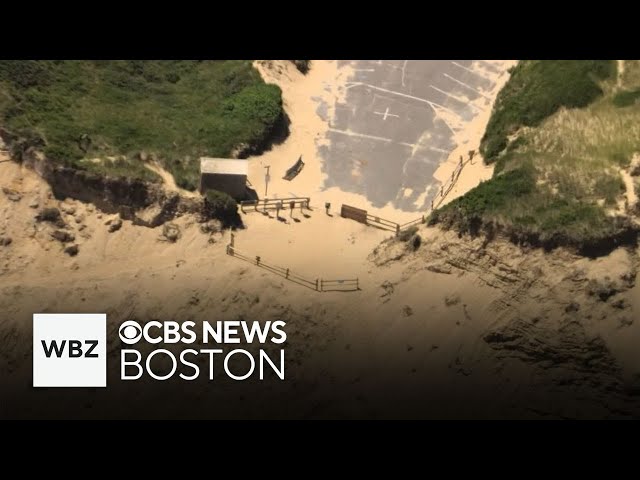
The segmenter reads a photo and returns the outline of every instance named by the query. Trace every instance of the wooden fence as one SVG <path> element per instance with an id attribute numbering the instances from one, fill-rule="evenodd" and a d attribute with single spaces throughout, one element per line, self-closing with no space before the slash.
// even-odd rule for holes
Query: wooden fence
<path id="1" fill-rule="evenodd" d="M 292 282 L 313 290 L 321 292 L 336 291 L 340 291 L 347 292 L 360 290 L 358 278 L 352 279 L 326 280 L 319 278 L 312 279 L 306 278 L 293 272 L 290 268 L 285 268 L 266 262 L 259 256 L 254 256 L 243 253 L 235 249 L 233 233 L 231 240 L 227 247 L 227 254 L 234 257 L 248 262 L 282 277 Z"/>
<path id="2" fill-rule="evenodd" d="M 341 216 L 345 218 L 349 218 L 364 224 L 387 230 L 394 231 L 397 237 L 401 231 L 426 222 L 426 215 L 423 215 L 419 218 L 409 222 L 402 224 L 371 215 L 365 210 L 343 204 L 341 210 Z M 447 195 L 454 187 L 464 167 L 468 163 L 472 163 L 476 152 L 472 150 L 468 152 L 469 158 L 465 161 L 461 155 L 460 160 L 451 175 L 451 178 L 441 186 L 439 193 L 431 202 L 431 207 L 428 213 L 438 208 L 445 199 Z"/>
<path id="3" fill-rule="evenodd" d="M 341 216 L 345 218 L 349 218 L 356 221 L 360 223 L 367 224 L 367 211 L 362 209 L 343 204 L 341 207 Z"/>
<path id="4" fill-rule="evenodd" d="M 270 209 L 273 210 L 285 210 L 291 208 L 292 203 L 294 208 L 298 206 L 301 210 L 305 208 L 311 211 L 310 202 L 310 197 L 290 197 L 286 198 L 240 201 L 240 208 L 243 213 L 247 213 L 247 210 L 252 211 L 260 211 L 264 212 Z"/>
<path id="5" fill-rule="evenodd" d="M 339 280 L 328 280 L 320 279 L 320 291 L 353 291 L 360 290 L 359 285 L 359 279 L 355 279 Z"/>
<path id="6" fill-rule="evenodd" d="M 341 216 L 345 218 L 349 218 L 364 224 L 385 230 L 393 231 L 397 235 L 399 235 L 401 231 L 426 221 L 425 215 L 418 219 L 402 224 L 378 217 L 370 214 L 365 210 L 343 204 L 341 208 Z"/>

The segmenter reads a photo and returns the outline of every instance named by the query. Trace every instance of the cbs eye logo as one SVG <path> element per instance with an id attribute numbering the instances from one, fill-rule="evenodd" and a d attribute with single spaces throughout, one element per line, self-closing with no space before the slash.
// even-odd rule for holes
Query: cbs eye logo
<path id="1" fill-rule="evenodd" d="M 130 320 L 122 323 L 119 329 L 119 336 L 122 342 L 126 344 L 131 345 L 137 343 L 141 338 L 143 333 L 142 329 L 137 322 Z"/>

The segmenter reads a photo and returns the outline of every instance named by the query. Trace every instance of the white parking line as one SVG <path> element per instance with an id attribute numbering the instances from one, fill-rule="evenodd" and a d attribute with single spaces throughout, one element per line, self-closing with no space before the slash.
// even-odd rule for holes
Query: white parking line
<path id="1" fill-rule="evenodd" d="M 368 88 L 396 95 L 425 103 L 432 107 L 433 111 L 438 111 L 435 109 L 439 108 L 452 114 L 462 119 L 462 117 L 457 113 L 443 106 L 431 101 L 421 98 L 399 92 L 394 91 L 372 85 L 359 82 L 355 82 L 357 83 L 351 86 L 361 85 Z"/>
<path id="2" fill-rule="evenodd" d="M 444 76 L 465 87 L 486 98 L 490 100 L 491 100 L 491 97 L 479 91 L 467 84 L 457 79 L 456 79 L 445 73 L 443 73 Z"/>
<path id="3" fill-rule="evenodd" d="M 388 143 L 393 143 L 411 148 L 415 148 L 415 145 L 404 142 L 397 142 L 391 139 L 375 136 L 353 132 L 349 130 L 343 131 L 345 130 L 341 130 L 330 128 L 327 130 L 330 132 L 342 134 L 349 136 L 381 141 Z"/>
<path id="4" fill-rule="evenodd" d="M 447 121 L 443 118 L 441 118 L 441 119 L 445 125 L 451 132 L 454 136 L 457 134 L 457 133 Z"/>
<path id="5" fill-rule="evenodd" d="M 484 109 L 476 105 L 469 101 L 456 96 L 449 93 L 438 88 L 433 85 L 430 85 L 430 87 L 439 92 L 459 102 L 464 104 L 478 109 L 482 111 L 486 111 Z"/>
<path id="6" fill-rule="evenodd" d="M 408 61 L 409 60 L 405 60 L 402 69 L 402 85 L 404 88 L 405 84 L 405 71 Z"/>
<path id="7" fill-rule="evenodd" d="M 451 62 L 451 63 L 456 66 L 476 75 L 481 76 L 479 77 L 486 78 L 478 72 L 473 70 L 458 63 L 454 61 Z"/>
<path id="8" fill-rule="evenodd" d="M 442 149 L 435 147 L 428 147 L 428 146 L 424 148 L 426 148 L 429 150 L 430 150 L 441 153 L 449 154 L 452 152 L 449 150 Z"/>

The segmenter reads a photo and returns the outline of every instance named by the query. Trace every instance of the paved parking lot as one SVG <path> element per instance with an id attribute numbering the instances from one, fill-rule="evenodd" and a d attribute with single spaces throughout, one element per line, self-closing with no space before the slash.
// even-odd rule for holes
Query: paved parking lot
<path id="1" fill-rule="evenodd" d="M 320 152 L 324 159 L 324 169 L 328 176 L 326 187 L 338 187 L 343 190 L 365 195 L 374 206 L 381 207 L 391 202 L 395 208 L 407 211 L 417 211 L 426 208 L 439 187 L 432 174 L 455 147 L 454 134 L 475 117 L 482 108 L 488 108 L 489 98 L 482 98 L 493 86 L 499 70 L 491 62 L 483 61 L 352 60 L 339 62 L 353 68 L 353 75 L 347 83 L 346 101 L 336 106 L 334 118 L 330 120 L 329 142 Z"/>

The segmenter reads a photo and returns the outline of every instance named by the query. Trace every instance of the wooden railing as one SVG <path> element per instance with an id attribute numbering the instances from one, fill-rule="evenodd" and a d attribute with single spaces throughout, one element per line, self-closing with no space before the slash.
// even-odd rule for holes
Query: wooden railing
<path id="1" fill-rule="evenodd" d="M 320 291 L 353 291 L 360 290 L 359 285 L 359 280 L 357 277 L 356 279 L 336 280 L 328 280 L 320 279 Z"/>
<path id="2" fill-rule="evenodd" d="M 252 207 L 254 211 L 279 210 L 279 209 L 284 210 L 291 208 L 292 203 L 294 208 L 299 207 L 302 209 L 306 208 L 306 209 L 311 210 L 310 203 L 310 197 L 289 197 L 285 198 L 281 198 L 257 200 L 240 201 L 240 207 L 242 212 L 247 213 L 246 209 L 250 210 Z"/>
<path id="3" fill-rule="evenodd" d="M 347 292 L 360 290 L 358 278 L 353 279 L 325 280 L 320 278 L 310 279 L 302 276 L 293 272 L 290 268 L 286 268 L 266 262 L 259 256 L 250 255 L 240 252 L 235 246 L 234 235 L 232 234 L 230 243 L 227 246 L 227 254 L 234 257 L 248 262 L 282 277 L 292 282 L 313 290 L 321 292 L 336 291 L 340 291 Z"/>
<path id="4" fill-rule="evenodd" d="M 341 208 L 341 216 L 345 218 L 349 218 L 369 226 L 373 226 L 380 229 L 392 231 L 397 235 L 399 235 L 401 231 L 426 221 L 426 217 L 423 215 L 418 219 L 402 224 L 378 217 L 370 214 L 366 211 L 358 208 L 343 204 Z"/>
<path id="5" fill-rule="evenodd" d="M 393 231 L 398 235 L 402 231 L 417 225 L 425 223 L 427 215 L 423 215 L 419 218 L 406 223 L 402 224 L 371 215 L 367 211 L 347 205 L 342 205 L 341 216 L 345 218 L 350 218 L 361 223 L 383 229 Z M 473 157 L 476 155 L 474 150 L 468 152 L 469 157 L 466 161 L 460 155 L 460 161 L 453 171 L 449 180 L 441 186 L 439 193 L 431 202 L 431 207 L 427 214 L 438 208 L 445 199 L 447 195 L 454 187 L 465 165 L 469 163 L 473 163 Z"/>

